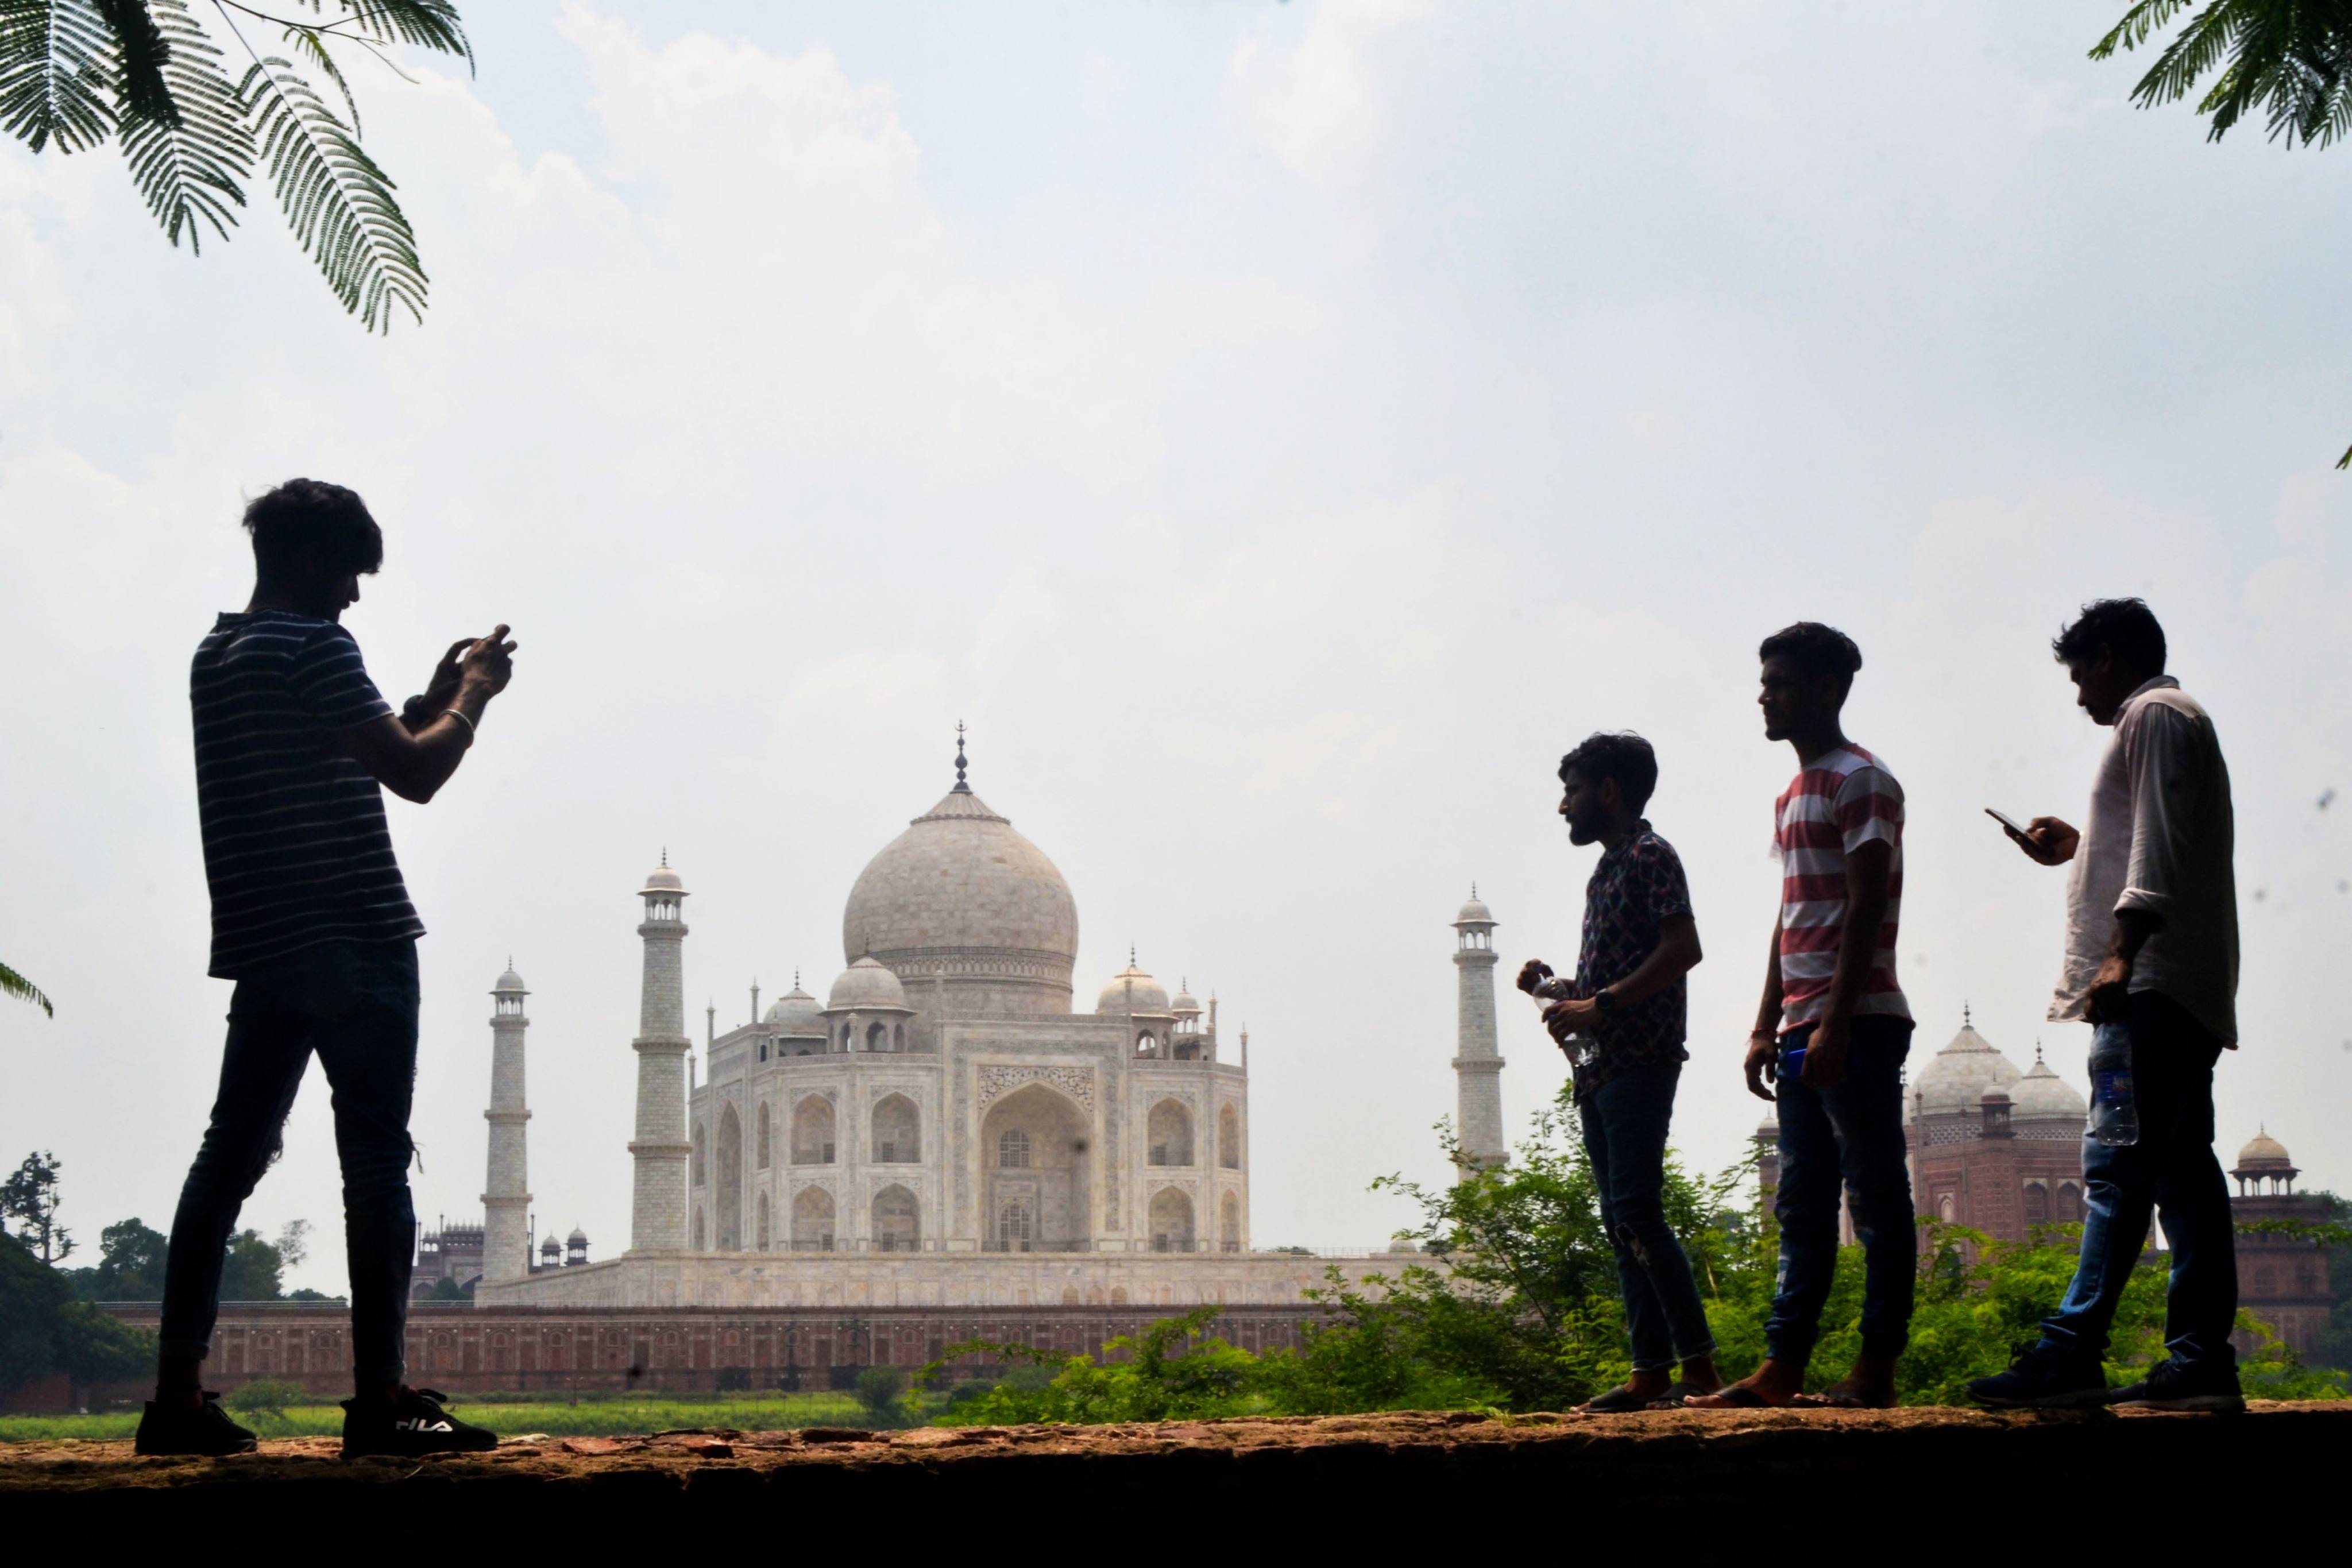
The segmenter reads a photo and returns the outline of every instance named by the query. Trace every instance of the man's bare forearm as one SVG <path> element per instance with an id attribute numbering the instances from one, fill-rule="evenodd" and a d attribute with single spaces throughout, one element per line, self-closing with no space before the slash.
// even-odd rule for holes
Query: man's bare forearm
<path id="1" fill-rule="evenodd" d="M 1768 958 L 1768 966 L 1755 1030 L 1757 1034 L 1776 1034 L 1783 1013 L 1783 994 L 1780 959 L 1782 927 L 1780 919 L 1776 917 Z"/>

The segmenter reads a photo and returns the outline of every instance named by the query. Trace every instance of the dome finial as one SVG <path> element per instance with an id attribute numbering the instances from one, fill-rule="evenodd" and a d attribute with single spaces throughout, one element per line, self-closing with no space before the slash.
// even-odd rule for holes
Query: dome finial
<path id="1" fill-rule="evenodd" d="M 1474 879 L 1470 886 L 1470 893 L 1471 897 L 1474 900 L 1477 899 L 1477 887 Z"/>
<path id="2" fill-rule="evenodd" d="M 966 778 L 965 724 L 960 720 L 957 725 L 957 755 L 955 761 L 957 778 L 951 793 L 970 795 L 971 791 Z"/>
<path id="3" fill-rule="evenodd" d="M 661 867 L 666 868 L 667 865 L 667 848 L 665 845 L 661 850 L 660 860 Z"/>
<path id="4" fill-rule="evenodd" d="M 1963 1009 L 1963 1027 L 1972 1027 L 1971 1009 L 1969 1003 L 1964 999 Z"/>

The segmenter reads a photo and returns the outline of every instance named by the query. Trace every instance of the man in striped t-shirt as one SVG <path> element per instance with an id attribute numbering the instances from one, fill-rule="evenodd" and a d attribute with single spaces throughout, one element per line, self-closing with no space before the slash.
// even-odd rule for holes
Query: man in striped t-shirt
<path id="1" fill-rule="evenodd" d="M 345 1210 L 356 1398 L 346 1407 L 345 1452 L 410 1453 L 495 1446 L 492 1435 L 457 1421 L 404 1383 L 403 1345 L 415 1219 L 405 1172 L 413 1151 L 407 1126 L 416 1065 L 418 991 L 415 940 L 424 931 L 402 882 L 384 818 L 382 786 L 422 804 L 457 771 L 487 705 L 511 677 L 507 627 L 452 646 L 422 696 L 396 716 L 368 677 L 356 642 L 338 620 L 382 561 L 382 532 L 357 494 L 339 486 L 296 479 L 253 501 L 243 515 L 256 554 L 257 585 L 246 611 L 223 615 L 199 646 L 190 675 L 198 797 L 213 917 L 210 973 L 235 982 L 222 1073 L 208 1127 L 175 1210 L 166 1265 L 157 1388 L 136 1435 L 139 1453 L 213 1454 L 250 1450 L 255 1439 L 201 1389 L 228 1239 L 243 1204 L 279 1150 L 283 1124 L 311 1055 L 318 1056 L 331 1089 Z"/>
<path id="2" fill-rule="evenodd" d="M 1790 742 L 1801 769 L 1777 803 L 1774 843 L 1782 862 L 1782 893 L 1761 1005 L 1743 1066 L 1750 1091 L 1778 1104 L 1780 1173 L 1774 1204 L 1781 1232 L 1779 1284 L 1766 1331 L 1768 1358 L 1753 1375 L 1698 1405 L 1885 1406 L 1894 1404 L 1894 1369 L 1907 1342 L 1916 1259 L 1913 1208 L 1902 1123 L 1901 1074 L 1913 1025 L 1894 966 L 1902 877 L 1903 792 L 1881 761 L 1844 737 L 1840 715 L 1863 656 L 1845 634 L 1816 623 L 1796 623 L 1762 642 L 1760 699 L 1768 739 Z M 1806 1372 L 1835 1269 L 1842 1192 L 1866 1257 L 1860 1353 L 1848 1376 L 1816 1395 L 1804 1393 Z"/>

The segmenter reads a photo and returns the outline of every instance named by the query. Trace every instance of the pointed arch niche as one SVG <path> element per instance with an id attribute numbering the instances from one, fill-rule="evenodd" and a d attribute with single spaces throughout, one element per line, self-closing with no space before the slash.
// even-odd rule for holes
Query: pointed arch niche
<path id="1" fill-rule="evenodd" d="M 1033 1082 L 997 1100 L 983 1118 L 980 1145 L 982 1151 L 981 1232 L 984 1249 L 992 1251 L 1085 1251 L 1093 1247 L 1095 1162 L 1091 1151 L 1091 1121 L 1073 1100 L 1043 1082 Z"/>

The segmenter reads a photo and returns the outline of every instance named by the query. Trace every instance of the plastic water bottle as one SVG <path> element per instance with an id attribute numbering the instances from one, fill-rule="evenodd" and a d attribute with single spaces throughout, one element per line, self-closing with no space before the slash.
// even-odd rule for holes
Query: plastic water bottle
<path id="1" fill-rule="evenodd" d="M 2095 1027 L 2089 1059 L 2093 1092 L 2089 1115 L 2089 1133 L 2099 1143 L 2111 1147 L 2130 1145 L 2137 1142 L 2140 1133 L 2134 1089 L 2130 1037 L 2127 1026 L 2104 1023 Z"/>

